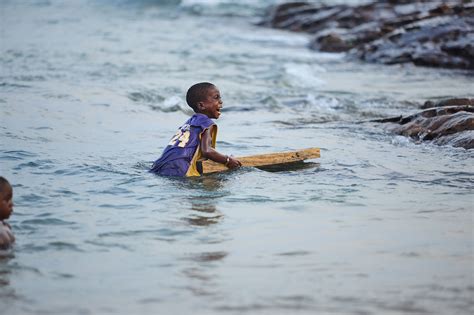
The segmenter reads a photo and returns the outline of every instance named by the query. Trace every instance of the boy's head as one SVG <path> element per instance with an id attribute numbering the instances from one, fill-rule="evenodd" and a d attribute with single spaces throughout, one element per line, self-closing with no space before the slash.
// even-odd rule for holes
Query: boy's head
<path id="1" fill-rule="evenodd" d="M 216 86 L 211 83 L 207 82 L 202 82 L 194 85 L 189 88 L 186 95 L 186 100 L 189 106 L 197 113 L 201 113 L 206 115 L 210 118 L 219 118 L 223 103 L 221 99 L 220 93 Z"/>
<path id="2" fill-rule="evenodd" d="M 0 176 L 0 220 L 3 220 L 8 219 L 13 211 L 13 202 L 12 200 L 13 196 L 13 192 L 12 188 L 10 184 L 5 178 Z"/>

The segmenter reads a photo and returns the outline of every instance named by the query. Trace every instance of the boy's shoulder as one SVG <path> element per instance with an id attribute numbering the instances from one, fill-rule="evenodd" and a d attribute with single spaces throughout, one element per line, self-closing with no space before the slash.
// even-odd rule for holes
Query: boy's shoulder
<path id="1" fill-rule="evenodd" d="M 208 128 L 213 125 L 215 125 L 215 122 L 213 121 L 207 116 L 203 114 L 199 113 L 196 113 L 190 117 L 183 126 L 189 125 L 190 126 L 200 127 L 204 129 Z"/>

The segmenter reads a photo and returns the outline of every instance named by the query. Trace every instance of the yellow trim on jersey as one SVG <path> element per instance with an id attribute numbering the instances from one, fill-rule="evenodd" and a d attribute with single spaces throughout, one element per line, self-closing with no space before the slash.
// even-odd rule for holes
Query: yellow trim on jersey
<path id="1" fill-rule="evenodd" d="M 199 176 L 202 174 L 198 171 L 197 164 L 198 161 L 202 160 L 202 154 L 200 146 L 200 141 L 199 142 L 199 144 L 193 157 L 191 161 L 190 165 L 186 174 L 186 177 Z M 211 144 L 212 148 L 215 148 L 216 144 L 217 134 L 217 125 L 212 125 L 211 127 L 210 125 L 211 137 Z M 206 129 L 199 134 L 199 141 L 202 137 L 202 135 Z"/>

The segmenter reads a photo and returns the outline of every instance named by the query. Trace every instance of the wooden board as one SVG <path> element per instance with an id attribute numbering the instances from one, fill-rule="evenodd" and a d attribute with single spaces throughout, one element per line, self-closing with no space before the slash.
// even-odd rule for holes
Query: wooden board
<path id="1" fill-rule="evenodd" d="M 258 167 L 273 166 L 282 164 L 286 164 L 296 162 L 300 162 L 309 159 L 320 158 L 320 148 L 309 148 L 307 149 L 299 150 L 295 151 L 256 155 L 240 157 L 236 157 L 242 164 L 243 167 Z M 224 171 L 229 169 L 224 165 L 210 160 L 202 161 L 202 166 L 203 174 L 206 174 Z"/>

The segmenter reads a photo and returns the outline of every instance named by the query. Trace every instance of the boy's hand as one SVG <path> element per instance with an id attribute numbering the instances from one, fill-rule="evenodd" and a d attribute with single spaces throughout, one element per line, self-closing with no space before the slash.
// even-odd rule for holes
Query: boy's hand
<path id="1" fill-rule="evenodd" d="M 242 165 L 240 161 L 230 156 L 228 156 L 229 161 L 225 164 L 229 169 L 238 168 L 236 167 L 241 167 Z"/>

